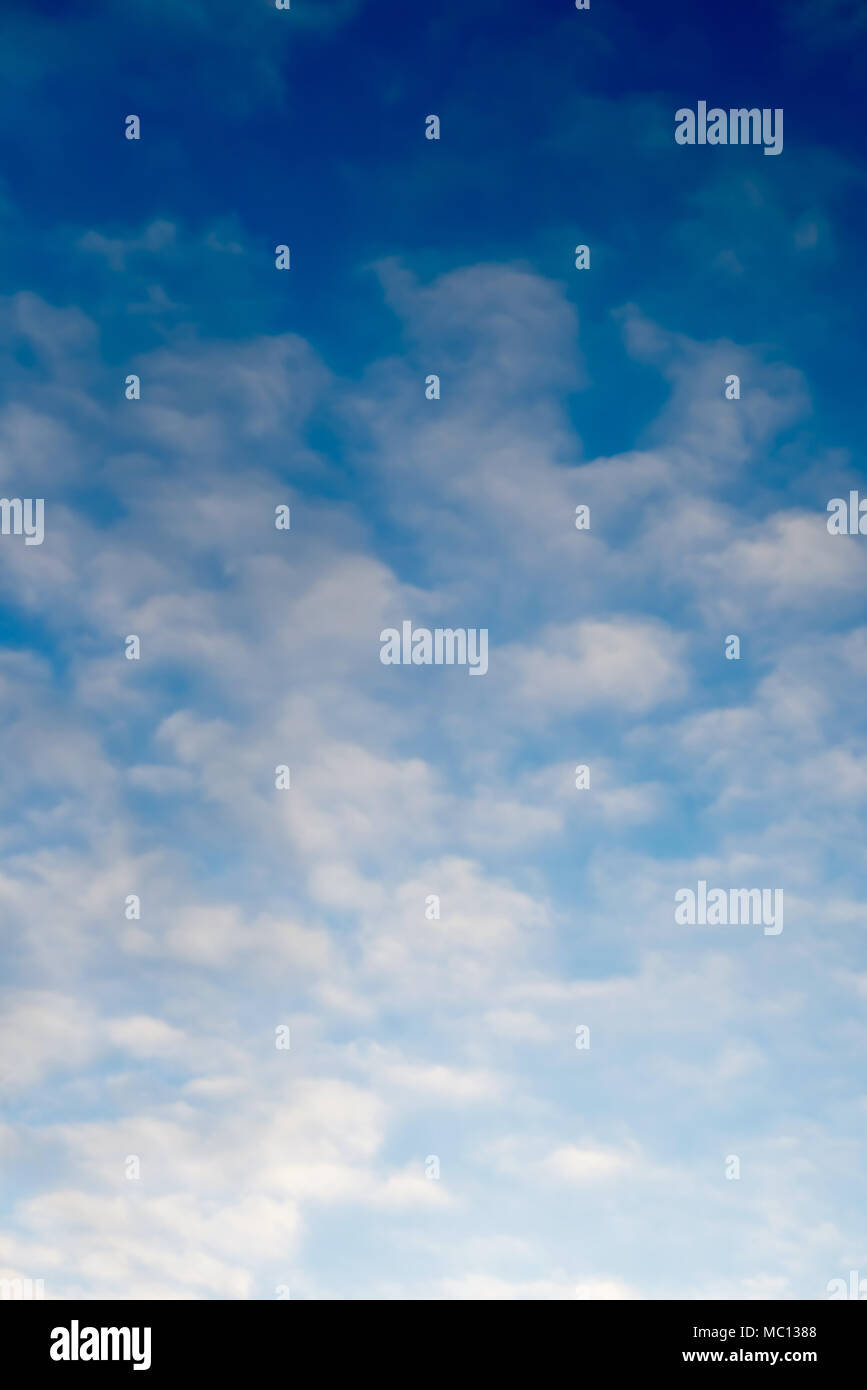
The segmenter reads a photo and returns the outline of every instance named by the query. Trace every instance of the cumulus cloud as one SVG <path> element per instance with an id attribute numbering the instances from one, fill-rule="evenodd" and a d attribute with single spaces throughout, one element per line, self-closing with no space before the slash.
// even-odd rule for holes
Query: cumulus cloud
<path id="1" fill-rule="evenodd" d="M 55 1297 L 272 1297 L 275 1286 L 352 1297 L 375 1248 L 391 1260 L 363 1277 L 379 1297 L 560 1299 L 694 1296 L 695 1288 L 812 1295 L 817 1274 L 842 1256 L 838 1229 L 822 1222 L 860 1113 L 831 1114 L 810 1023 L 811 998 L 833 1013 L 835 1044 L 857 1037 L 862 975 L 852 937 L 827 948 L 817 918 L 855 930 L 862 916 L 853 874 L 824 898 L 821 841 L 833 832 L 855 845 L 867 763 L 853 695 L 867 666 L 863 629 L 821 634 L 823 602 L 855 604 L 860 561 L 822 540 L 822 513 L 778 505 L 761 521 L 733 494 L 719 497 L 720 470 L 732 481 L 809 407 L 802 378 L 756 349 L 675 335 L 630 308 L 622 321 L 626 352 L 658 371 L 671 391 L 643 448 L 586 459 L 566 407 L 589 369 L 564 289 L 522 267 L 485 264 L 422 282 L 394 261 L 378 266 L 415 363 L 373 362 L 361 380 L 343 381 L 302 337 L 273 333 L 238 343 L 199 341 L 195 334 L 143 355 L 148 392 L 135 418 L 98 400 L 99 340 L 85 315 L 33 298 L 7 302 L 6 319 L 42 355 L 57 392 L 45 417 L 20 375 L 20 399 L 0 417 L 2 457 L 21 455 L 52 484 L 45 546 L 0 549 L 0 572 L 25 626 L 39 617 L 39 648 L 23 639 L 0 662 L 6 776 L 0 892 L 10 964 L 2 1027 L 8 1093 L 16 1101 L 28 1087 L 49 1086 L 53 1105 L 43 1118 L 14 1111 L 0 1139 L 18 1177 L 0 1263 L 45 1278 Z M 699 938 L 677 927 L 672 896 L 679 885 L 771 875 L 787 892 L 786 932 L 780 942 Z M 404 620 L 490 626 L 490 673 L 386 668 L 378 661 L 382 627 Z M 324 406 L 376 483 L 363 506 L 313 439 Z M 419 413 L 418 372 L 433 343 L 444 378 L 452 378 L 439 415 Z M 734 363 L 756 373 L 750 404 L 736 418 L 718 398 L 719 374 Z M 156 221 L 139 234 L 142 245 L 86 240 L 104 260 L 132 265 L 153 241 L 175 245 Z M 733 1210 L 722 1169 L 726 1153 L 757 1163 L 750 1200 Z M 721 652 L 731 622 L 770 634 L 729 670 Z M 816 1121 L 802 1124 L 786 1108 L 783 1078 L 806 1074 Z M 75 496 L 94 457 L 110 508 L 88 513 Z M 705 1107 L 691 1151 L 672 1151 L 683 1106 Z M 773 1136 L 785 1130 L 804 1168 L 790 1161 L 781 1183 Z M 563 1202 L 579 1204 L 582 1256 L 564 1232 Z M 480 1232 L 499 1229 L 512 1245 L 468 1245 L 468 1212 Z M 350 1232 L 336 1268 L 328 1224 L 339 1218 Z M 698 1231 L 702 1250 L 730 1249 L 725 1270 L 684 1243 Z M 594 523 L 587 534 L 574 527 L 575 501 L 587 501 Z M 808 1254 L 798 1253 L 793 1212 L 806 1212 Z M 660 1266 L 655 1231 L 673 1231 L 671 1256 Z M 29 1165 L 46 1144 L 57 1155 L 50 1172 Z M 292 529 L 277 532 L 273 509 L 292 505 Z M 139 636 L 140 662 L 124 659 L 124 638 Z M 573 785 L 576 764 L 591 768 L 590 789 Z M 278 789 L 274 771 L 291 766 L 290 790 Z M 627 531 L 611 524 L 629 494 Z M 576 1029 L 589 1028 L 590 1048 L 575 1048 Z M 126 915 L 128 895 L 140 897 L 141 917 Z M 137 1155 L 141 1176 L 129 1179 L 125 1159 Z"/>

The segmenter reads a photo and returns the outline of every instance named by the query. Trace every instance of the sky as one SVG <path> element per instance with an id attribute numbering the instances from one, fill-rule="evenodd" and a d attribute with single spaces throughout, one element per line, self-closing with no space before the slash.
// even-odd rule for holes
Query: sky
<path id="1" fill-rule="evenodd" d="M 830 1281 L 867 1276 L 865 879 L 867 538 L 828 533 L 828 501 L 864 487 L 865 151 L 862 84 L 867 12 L 851 0 L 736 1 L 726 7 L 563 0 L 296 0 L 283 12 L 266 0 L 34 1 L 0 17 L 0 487 L 5 498 L 44 499 L 44 542 L 0 534 L 0 1280 L 40 1280 L 46 1298 L 492 1300 L 826 1298 Z M 698 105 L 782 109 L 784 149 L 676 144 L 675 112 Z M 382 664 L 381 633 L 402 625 L 488 631 L 488 667 Z M 677 921 L 676 894 L 699 886 L 780 891 L 784 926 Z"/>

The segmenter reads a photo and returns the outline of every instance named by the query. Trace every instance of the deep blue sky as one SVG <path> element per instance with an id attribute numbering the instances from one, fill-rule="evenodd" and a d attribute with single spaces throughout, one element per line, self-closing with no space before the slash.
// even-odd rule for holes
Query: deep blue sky
<path id="1" fill-rule="evenodd" d="M 2 285 L 94 307 L 116 360 L 152 344 L 154 328 L 145 320 L 117 322 L 93 258 L 75 252 L 76 230 L 85 224 L 110 232 L 163 216 L 195 232 L 223 218 L 237 225 L 252 255 L 230 275 L 192 253 L 166 269 L 168 293 L 177 292 L 205 334 L 224 336 L 289 327 L 316 340 L 327 361 L 346 373 L 399 343 L 398 332 L 363 267 L 385 255 L 406 256 L 422 274 L 489 258 L 521 259 L 543 274 L 567 281 L 595 345 L 606 347 L 611 302 L 634 297 L 650 315 L 677 300 L 679 330 L 693 335 L 764 340 L 796 353 L 819 403 L 845 429 L 864 430 L 854 351 L 865 231 L 863 184 L 846 174 L 865 154 L 857 43 L 834 43 L 835 9 L 797 23 L 799 7 L 734 3 L 718 13 L 686 5 L 598 5 L 585 14 L 560 3 L 365 4 L 334 31 L 299 33 L 306 15 L 335 8 L 301 3 L 285 14 L 258 2 L 169 7 L 36 5 L 4 17 L 2 167 L 14 204 L 5 226 Z M 769 160 L 739 150 L 673 148 L 673 110 L 702 98 L 723 103 L 785 108 L 785 158 Z M 778 235 L 818 205 L 835 215 L 834 256 L 794 256 Z M 773 200 L 780 222 L 770 226 L 742 188 L 722 205 L 702 198 L 719 175 L 752 180 Z M 582 420 L 592 449 L 616 447 L 610 398 L 597 397 Z M 629 429 L 652 394 L 637 375 L 619 388 L 618 424 Z M 299 272 L 285 288 L 273 283 L 271 247 L 288 237 Z M 594 247 L 594 274 L 576 282 L 569 250 L 580 239 Z M 146 136 L 138 146 L 117 138 L 124 114 L 141 113 Z M 738 280 L 713 266 L 722 245 L 735 249 L 746 269 Z M 437 146 L 420 139 L 423 116 L 439 113 L 445 134 Z"/>

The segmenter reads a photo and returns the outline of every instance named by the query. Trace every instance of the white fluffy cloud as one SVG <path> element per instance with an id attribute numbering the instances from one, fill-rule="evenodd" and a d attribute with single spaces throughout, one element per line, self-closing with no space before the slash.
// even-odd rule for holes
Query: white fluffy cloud
<path id="1" fill-rule="evenodd" d="M 8 960 L 0 1039 L 13 1111 L 0 1138 L 13 1199 L 0 1265 L 46 1279 L 51 1295 L 266 1298 L 282 1283 L 306 1296 L 557 1299 L 653 1296 L 818 1296 L 852 1252 L 835 1183 L 849 1171 L 863 1104 L 854 1078 L 828 1098 L 824 1050 L 859 1041 L 858 873 L 824 857 L 831 840 L 861 863 L 856 817 L 867 787 L 867 755 L 854 696 L 867 665 L 864 631 L 824 632 L 822 602 L 854 603 L 862 561 L 823 539 L 821 511 L 776 505 L 762 522 L 731 491 L 756 448 L 769 449 L 808 402 L 798 373 L 736 344 L 697 344 L 625 311 L 624 349 L 661 372 L 672 393 L 645 449 L 585 460 L 563 401 L 586 380 L 575 315 L 561 288 L 516 267 L 468 267 L 423 287 L 392 262 L 379 275 L 407 333 L 407 359 L 377 363 L 360 383 L 337 381 L 306 342 L 287 334 L 240 344 L 173 343 L 140 364 L 151 385 L 135 419 L 99 404 L 95 330 L 83 315 L 17 296 L 4 319 L 48 365 L 50 413 L 20 375 L 21 401 L 0 415 L 0 462 L 6 470 L 25 449 L 49 499 L 44 547 L 0 546 L 0 569 L 25 636 L 0 662 L 4 748 L 2 922 Z M 786 888 L 787 927 L 780 939 L 701 937 L 676 927 L 672 894 L 701 876 L 741 883 L 740 875 Z M 382 668 L 379 630 L 404 620 L 490 627 L 490 673 Z M 305 431 L 324 402 L 382 496 L 361 506 Z M 166 232 L 147 231 L 89 249 L 130 265 Z M 752 371 L 754 388 L 736 416 L 718 396 L 721 372 Z M 89 516 L 73 494 L 92 468 L 115 509 Z M 447 387 L 439 403 L 425 402 L 417 374 L 434 348 Z M 750 621 L 740 666 L 721 654 L 729 623 Z M 801 1077 L 812 1118 L 789 1106 L 790 1076 Z M 726 1182 L 728 1153 L 740 1154 L 749 1182 Z M 274 506 L 292 505 L 292 530 L 274 530 Z M 592 508 L 591 532 L 573 529 L 578 501 Z M 142 661 L 124 660 L 126 634 L 142 637 Z M 574 789 L 577 763 L 592 766 L 591 790 Z M 291 791 L 274 787 L 280 764 L 291 765 Z M 275 1048 L 277 1027 L 291 1027 L 292 1048 Z M 575 1049 L 576 1027 L 590 1027 L 591 1048 Z M 140 920 L 124 913 L 129 894 L 141 897 Z M 127 1156 L 141 1158 L 141 1178 L 125 1177 Z M 630 538 L 618 527 L 628 494 Z M 823 1041 L 816 1008 L 834 1021 Z"/>

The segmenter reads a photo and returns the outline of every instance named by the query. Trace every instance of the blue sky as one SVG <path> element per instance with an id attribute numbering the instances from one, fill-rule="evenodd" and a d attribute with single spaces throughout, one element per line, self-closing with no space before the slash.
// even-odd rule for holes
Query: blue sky
<path id="1" fill-rule="evenodd" d="M 865 152 L 859 72 L 867 25 L 859 6 L 828 0 L 700 12 L 692 5 L 457 3 L 256 3 L 96 0 L 75 8 L 43 2 L 0 18 L 0 461 L 3 496 L 45 498 L 45 542 L 0 536 L 2 1210 L 0 1278 L 44 1279 L 47 1297 L 292 1298 L 823 1298 L 829 1280 L 867 1271 L 863 1170 L 867 737 L 860 697 L 867 669 L 864 538 L 828 536 L 826 503 L 862 485 Z M 674 111 L 698 103 L 784 109 L 784 152 L 675 145 Z M 489 671 L 381 665 L 379 632 L 402 623 L 489 629 Z M 784 890 L 785 930 L 676 924 L 674 893 L 698 883 Z M 123 398 L 127 373 L 141 376 L 141 401 Z M 141 141 L 123 138 L 127 114 L 141 116 Z M 591 766 L 591 790 L 574 789 L 575 765 Z M 277 505 L 292 506 L 291 531 L 274 529 Z M 126 635 L 141 637 L 141 661 L 124 659 Z M 591 269 L 574 269 L 576 244 L 591 246 Z M 727 635 L 741 636 L 741 660 L 724 660 Z M 291 766 L 291 791 L 274 789 L 278 764 Z M 441 117 L 441 140 L 423 138 L 428 114 Z M 590 531 L 573 527 L 579 503 L 591 506 Z M 293 268 L 275 270 L 275 246 L 286 243 Z M 441 376 L 441 400 L 424 398 L 429 373 Z M 128 894 L 141 896 L 141 920 L 124 917 Z"/>

